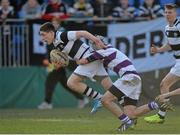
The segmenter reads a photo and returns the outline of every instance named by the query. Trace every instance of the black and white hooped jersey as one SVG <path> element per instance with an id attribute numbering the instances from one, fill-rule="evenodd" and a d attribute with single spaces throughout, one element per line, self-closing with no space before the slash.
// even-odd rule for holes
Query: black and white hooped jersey
<path id="1" fill-rule="evenodd" d="M 57 31 L 56 34 L 56 35 L 55 39 L 53 43 L 56 49 L 60 49 L 59 50 L 64 52 L 68 54 L 72 59 L 80 59 L 84 56 L 91 51 L 89 46 L 82 41 L 76 38 L 76 31 L 72 31 L 64 32 Z"/>
<path id="2" fill-rule="evenodd" d="M 164 15 L 164 11 L 161 7 L 161 6 L 157 4 L 153 4 L 153 6 L 152 7 L 148 7 L 146 4 L 142 4 L 144 5 L 140 6 L 139 11 L 139 16 L 146 17 L 151 16 L 152 18 L 153 15 L 157 15 L 155 16 L 160 17 Z"/>
<path id="3" fill-rule="evenodd" d="M 169 26 L 168 24 L 165 28 L 165 32 L 167 39 L 168 43 L 171 47 L 172 51 L 173 49 L 174 55 L 174 56 L 176 59 L 180 59 L 180 20 L 176 19 L 173 25 L 174 26 Z"/>
<path id="4" fill-rule="evenodd" d="M 103 60 L 104 66 L 107 67 L 115 72 L 121 77 L 126 74 L 134 74 L 138 75 L 138 74 L 134 66 L 129 58 L 123 53 L 115 48 L 111 47 L 113 46 L 109 46 L 105 49 L 103 49 L 95 51 L 86 59 L 90 62 L 97 60 Z"/>

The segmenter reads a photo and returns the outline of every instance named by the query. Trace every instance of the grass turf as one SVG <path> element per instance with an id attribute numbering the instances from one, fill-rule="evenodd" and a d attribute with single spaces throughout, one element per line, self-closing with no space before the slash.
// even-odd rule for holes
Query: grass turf
<path id="1" fill-rule="evenodd" d="M 90 108 L 81 109 L 71 108 L 61 108 L 57 109 L 49 110 L 25 109 L 0 109 L 0 134 L 10 134 L 14 133 L 16 134 L 21 133 L 25 134 L 27 133 L 44 134 L 42 133 L 48 134 L 52 133 L 57 134 L 117 134 L 116 128 L 120 125 L 119 121 L 111 114 L 107 110 L 103 109 L 94 115 L 89 115 Z M 142 117 L 138 119 L 138 124 L 134 130 L 127 131 L 123 133 L 134 134 L 171 134 L 176 133 L 176 134 L 180 133 L 180 127 L 179 129 L 180 121 L 180 107 L 176 107 L 176 111 L 172 112 L 168 112 L 168 115 L 164 124 L 149 124 L 144 121 Z"/>

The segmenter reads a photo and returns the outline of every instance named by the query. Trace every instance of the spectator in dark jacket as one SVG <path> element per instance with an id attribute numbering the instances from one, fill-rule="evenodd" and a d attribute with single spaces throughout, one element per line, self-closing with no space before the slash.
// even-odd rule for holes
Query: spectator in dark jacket
<path id="1" fill-rule="evenodd" d="M 141 7 L 140 5 L 139 11 L 140 9 L 139 14 L 139 16 L 142 17 L 146 18 L 148 20 L 155 19 L 155 18 L 163 16 L 164 12 L 163 10 L 159 4 L 156 4 L 154 0 L 144 0 L 144 3 Z"/>
<path id="2" fill-rule="evenodd" d="M 114 17 L 118 17 L 124 20 L 130 20 L 134 19 L 135 15 L 135 9 L 136 11 L 135 7 L 129 5 L 129 0 L 119 0 L 119 4 L 114 8 L 113 7 L 113 11 L 112 16 Z"/>
<path id="3" fill-rule="evenodd" d="M 112 7 L 113 5 L 111 1 L 109 0 L 96 0 L 92 2 L 92 6 L 94 10 L 94 17 L 98 18 L 99 17 L 107 17 L 111 15 L 112 11 Z"/>
<path id="4" fill-rule="evenodd" d="M 10 6 L 10 4 L 9 0 L 1 0 L 0 11 L 0 19 L 4 19 L 16 17 L 14 15 L 14 7 L 12 6 Z"/>

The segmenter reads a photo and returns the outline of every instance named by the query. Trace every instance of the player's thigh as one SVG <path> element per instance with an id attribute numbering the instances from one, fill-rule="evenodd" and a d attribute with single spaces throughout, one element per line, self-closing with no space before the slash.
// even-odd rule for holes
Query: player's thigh
<path id="1" fill-rule="evenodd" d="M 161 86 L 168 87 L 172 86 L 173 84 L 179 80 L 180 80 L 180 77 L 177 76 L 171 73 L 168 73 L 164 78 L 161 83 Z"/>
<path id="2" fill-rule="evenodd" d="M 70 77 L 68 78 L 67 83 L 70 84 L 68 83 L 72 84 L 73 83 L 74 85 L 78 85 L 75 83 L 82 82 L 85 78 L 86 77 L 76 74 L 77 73 L 72 73 Z"/>
<path id="3" fill-rule="evenodd" d="M 110 77 L 108 76 L 96 76 L 94 77 L 97 82 L 102 85 L 105 90 L 108 90 L 112 85 L 112 81 Z"/>

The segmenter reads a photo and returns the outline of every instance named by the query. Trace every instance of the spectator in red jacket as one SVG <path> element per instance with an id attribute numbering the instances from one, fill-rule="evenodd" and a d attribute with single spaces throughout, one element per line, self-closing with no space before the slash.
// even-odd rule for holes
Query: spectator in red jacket
<path id="1" fill-rule="evenodd" d="M 43 15 L 42 18 L 46 20 L 50 20 L 54 17 L 61 17 L 59 18 L 64 19 L 68 17 L 66 6 L 62 1 L 63 0 L 50 0 L 46 7 Z"/>

